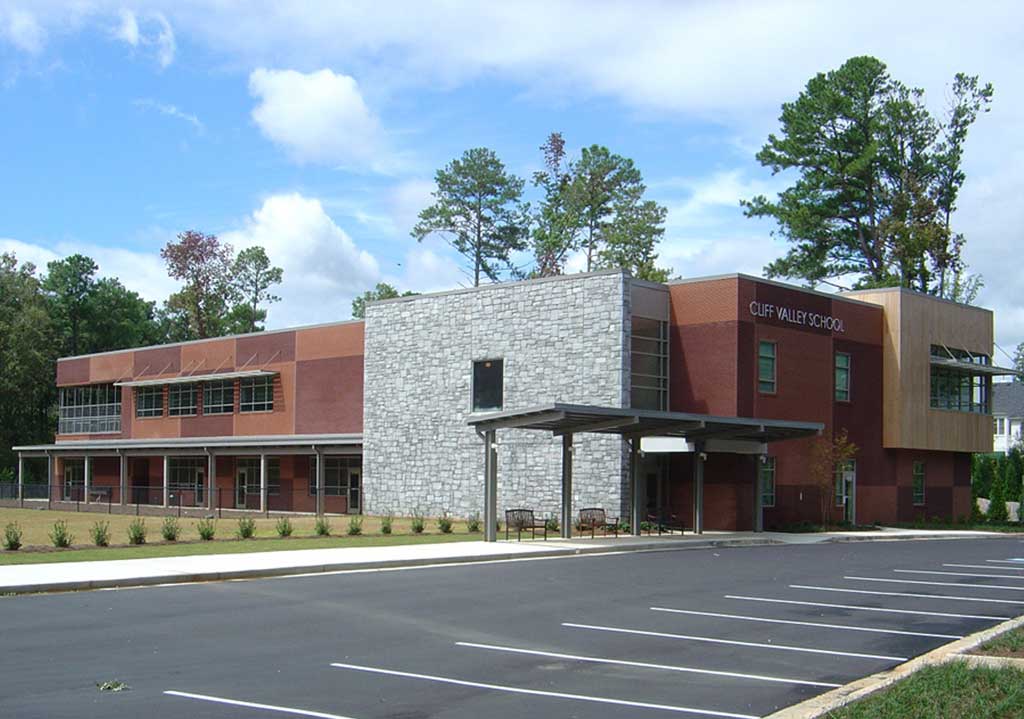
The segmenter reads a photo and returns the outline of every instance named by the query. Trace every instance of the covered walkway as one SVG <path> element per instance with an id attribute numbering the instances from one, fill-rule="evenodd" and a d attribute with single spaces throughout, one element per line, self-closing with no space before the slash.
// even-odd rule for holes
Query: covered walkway
<path id="1" fill-rule="evenodd" d="M 519 410 L 504 411 L 471 418 L 468 422 L 483 439 L 485 453 L 484 524 L 486 541 L 497 541 L 497 473 L 496 432 L 502 429 L 521 429 L 551 432 L 553 437 L 562 437 L 561 472 L 561 510 L 560 527 L 563 538 L 571 538 L 573 522 L 572 492 L 573 476 L 573 437 L 580 433 L 618 434 L 629 443 L 629 456 L 630 530 L 634 536 L 640 536 L 644 508 L 643 485 L 637 478 L 638 459 L 643 438 L 667 438 L 656 451 L 685 451 L 693 453 L 693 527 L 696 534 L 702 534 L 704 515 L 703 481 L 705 453 L 716 451 L 764 455 L 767 443 L 819 435 L 824 428 L 822 423 L 752 418 L 720 417 L 700 414 L 555 403 Z M 760 492 L 755 491 L 755 531 L 761 531 Z"/>

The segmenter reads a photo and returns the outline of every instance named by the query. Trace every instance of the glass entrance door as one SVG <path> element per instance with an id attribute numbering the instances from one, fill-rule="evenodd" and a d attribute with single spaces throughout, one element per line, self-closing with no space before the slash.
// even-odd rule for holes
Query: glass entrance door
<path id="1" fill-rule="evenodd" d="M 63 501 L 74 501 L 84 499 L 83 495 L 84 489 L 84 460 L 65 460 L 64 467 L 64 477 L 62 497 Z"/>
<path id="2" fill-rule="evenodd" d="M 348 496 L 348 513 L 361 513 L 361 470 L 357 469 L 349 469 Z"/>
<path id="3" fill-rule="evenodd" d="M 236 508 L 242 509 L 246 508 L 246 498 L 248 487 L 250 468 L 244 464 L 240 463 L 236 471 L 235 494 L 235 504 Z"/>

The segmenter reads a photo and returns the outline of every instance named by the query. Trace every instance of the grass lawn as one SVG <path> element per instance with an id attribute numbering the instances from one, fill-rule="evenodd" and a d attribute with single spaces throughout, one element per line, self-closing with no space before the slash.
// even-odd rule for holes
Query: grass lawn
<path id="1" fill-rule="evenodd" d="M 380 517 L 362 516 L 361 536 L 348 536 L 350 516 L 329 516 L 331 536 L 322 538 L 314 533 L 315 516 L 290 516 L 293 535 L 286 539 L 279 538 L 275 529 L 277 518 L 256 517 L 256 539 L 240 540 L 234 538 L 239 520 L 226 517 L 216 520 L 216 535 L 213 541 L 200 541 L 196 528 L 197 519 L 183 517 L 177 520 L 180 527 L 179 541 L 165 542 L 160 534 L 164 517 L 142 517 L 147 528 L 146 545 L 127 546 L 127 527 L 136 517 L 129 515 L 0 508 L 0 529 L 10 523 L 17 523 L 23 531 L 23 548 L 17 551 L 0 551 L 0 565 L 15 564 L 137 558 L 357 546 L 381 546 L 416 543 L 481 540 L 481 533 L 468 533 L 464 521 L 454 521 L 451 535 L 441 533 L 435 519 L 427 519 L 424 534 L 412 534 L 410 518 L 395 517 L 391 536 L 380 533 Z M 57 520 L 65 520 L 73 538 L 72 549 L 54 550 L 48 534 Z M 93 547 L 90 528 L 97 522 L 109 522 L 111 547 Z"/>
<path id="2" fill-rule="evenodd" d="M 1024 533 L 1024 524 L 1015 523 L 999 524 L 989 524 L 984 522 L 972 523 L 942 522 L 930 522 L 902 523 L 897 523 L 885 525 L 900 528 L 930 530 L 928 529 L 945 530 L 984 531 L 1012 533 Z"/>
<path id="3" fill-rule="evenodd" d="M 974 719 L 1024 719 L 1024 671 L 1017 669 L 970 668 L 965 662 L 952 661 L 942 665 L 927 667 L 892 686 L 826 715 L 827 719 Z"/>
<path id="4" fill-rule="evenodd" d="M 976 654 L 1024 659 L 1024 628 L 1018 628 L 1005 633 L 986 643 L 971 653 Z"/>

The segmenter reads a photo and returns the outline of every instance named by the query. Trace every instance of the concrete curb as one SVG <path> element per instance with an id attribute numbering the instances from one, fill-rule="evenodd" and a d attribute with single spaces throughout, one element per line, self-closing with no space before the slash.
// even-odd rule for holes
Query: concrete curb
<path id="1" fill-rule="evenodd" d="M 874 541 L 878 542 L 901 541 L 910 541 L 914 540 L 922 541 L 957 540 L 973 539 L 978 540 L 1001 539 L 1006 536 L 998 533 L 990 533 L 988 534 L 942 535 L 929 536 L 917 535 L 865 536 L 850 535 L 846 536 L 832 537 L 822 540 L 822 543 L 845 543 Z"/>
<path id="2" fill-rule="evenodd" d="M 962 661 L 973 667 L 980 667 L 1000 669 L 1003 668 L 1016 668 L 1024 671 L 1024 659 L 1018 658 L 998 656 L 978 655 L 971 655 L 965 654 L 949 658 L 952 660 Z"/>
<path id="3" fill-rule="evenodd" d="M 664 542 L 645 542 L 641 544 L 566 548 L 540 551 L 535 553 L 507 552 L 496 554 L 365 561 L 361 562 L 343 562 L 287 567 L 277 567 L 195 573 L 171 573 L 146 577 L 41 583 L 5 586 L 0 586 L 0 595 L 14 595 L 148 586 L 278 577 L 348 571 L 362 571 L 478 563 L 500 561 L 542 559 L 585 555 L 635 552 L 670 551 L 776 545 L 783 543 L 771 538 L 743 538 L 697 541 L 687 544 L 669 545 Z"/>
<path id="4" fill-rule="evenodd" d="M 1024 615 L 942 646 L 896 667 L 864 678 L 769 715 L 764 719 L 814 719 L 889 686 L 928 666 L 940 664 L 953 660 L 961 660 L 964 652 L 975 648 L 1004 632 L 1024 626 Z"/>

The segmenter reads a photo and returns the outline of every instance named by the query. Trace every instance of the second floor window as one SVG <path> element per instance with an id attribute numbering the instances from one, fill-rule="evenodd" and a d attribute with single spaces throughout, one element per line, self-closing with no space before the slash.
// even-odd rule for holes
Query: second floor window
<path id="1" fill-rule="evenodd" d="M 264 412 L 273 410 L 273 376 L 268 376 L 244 378 L 240 381 L 240 412 Z"/>
<path id="2" fill-rule="evenodd" d="M 503 407 L 503 360 L 499 359 L 475 361 L 473 367 L 472 390 L 472 407 L 473 411 L 499 410 Z"/>
<path id="3" fill-rule="evenodd" d="M 777 387 L 777 346 L 775 342 L 767 341 L 760 341 L 758 352 L 758 388 L 760 392 L 775 394 Z"/>
<path id="4" fill-rule="evenodd" d="M 999 417 L 995 419 L 995 433 L 998 435 L 1005 435 L 1006 431 L 1005 422 L 1005 418 Z"/>
<path id="5" fill-rule="evenodd" d="M 160 384 L 156 386 L 147 386 L 137 387 L 135 395 L 136 403 L 136 417 L 142 418 L 159 417 L 163 416 L 163 388 Z"/>
<path id="6" fill-rule="evenodd" d="M 203 389 L 203 415 L 224 414 L 231 414 L 234 410 L 234 382 L 230 380 L 218 380 L 205 383 Z"/>
<path id="7" fill-rule="evenodd" d="M 851 356 L 847 353 L 837 352 L 835 355 L 835 401 L 850 402 L 850 384 Z"/>
<path id="8" fill-rule="evenodd" d="M 61 387 L 59 393 L 59 417 L 58 434 L 115 433 L 121 430 L 121 388 L 110 384 L 71 387 Z"/>
<path id="9" fill-rule="evenodd" d="M 168 390 L 168 416 L 191 416 L 197 414 L 197 386 L 193 383 L 186 383 L 184 384 L 170 384 Z"/>

